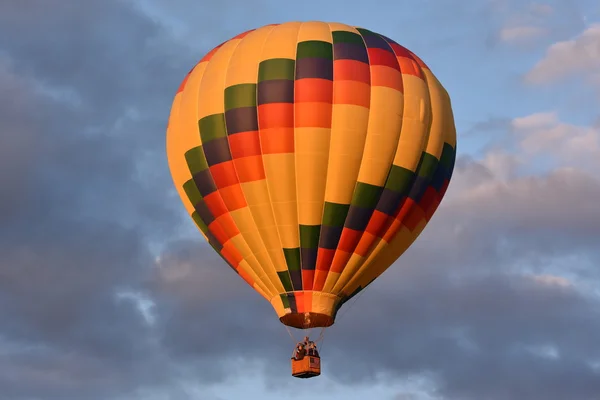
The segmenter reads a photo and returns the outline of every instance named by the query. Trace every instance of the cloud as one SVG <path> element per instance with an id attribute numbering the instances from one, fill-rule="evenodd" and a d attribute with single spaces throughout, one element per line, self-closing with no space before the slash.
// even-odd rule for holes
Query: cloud
<path id="1" fill-rule="evenodd" d="M 557 113 L 539 113 L 521 118 L 516 118 L 512 123 L 516 137 L 523 152 L 523 157 L 543 157 L 547 159 L 551 158 L 562 166 L 572 168 L 580 168 L 586 171 L 592 171 L 600 165 L 600 129 L 596 127 L 579 126 L 562 122 L 558 118 Z"/>
<path id="2" fill-rule="evenodd" d="M 146 160 L 161 160 L 169 98 L 189 56 L 184 52 L 172 59 L 179 45 L 170 42 L 162 28 L 124 1 L 88 1 L 84 8 L 78 1 L 65 1 L 50 8 L 45 1 L 9 2 L 0 6 L 0 118 L 3 122 L 0 165 L 3 194 L 0 198 L 0 321 L 0 337 L 5 343 L 0 363 L 0 398 L 13 400 L 46 398 L 75 399 L 104 399 L 136 390 L 137 385 L 155 386 L 166 382 L 165 363 L 159 350 L 153 352 L 153 338 L 147 323 L 134 303 L 120 300 L 118 294 L 142 287 L 155 250 L 150 247 L 156 237 L 176 236 L 181 214 L 170 206 L 168 169 L 149 166 Z"/>
<path id="3" fill-rule="evenodd" d="M 585 2 L 576 2 L 565 0 L 555 0 L 544 2 L 524 2 L 516 0 L 487 1 L 488 16 L 494 33 L 491 44 L 500 43 L 515 48 L 536 52 L 540 46 L 546 46 L 553 42 L 563 41 L 567 38 L 572 37 L 588 27 Z"/>
<path id="4" fill-rule="evenodd" d="M 509 2 L 493 2 L 489 4 L 490 10 L 493 15 L 502 17 L 501 25 L 496 33 L 496 37 L 499 42 L 514 45 L 530 45 L 535 43 L 540 39 L 548 36 L 551 32 L 551 16 L 555 13 L 555 9 L 551 6 L 547 4 L 533 3 L 523 6 L 523 4 L 509 4 Z"/>
<path id="5" fill-rule="evenodd" d="M 538 62 L 525 76 L 525 82 L 532 84 L 541 84 L 550 83 L 574 75 L 584 76 L 591 73 L 596 74 L 600 67 L 600 24 L 593 24 L 588 27 L 578 36 L 571 40 L 558 42 L 549 47 L 543 59 Z M 597 78 L 594 74 L 591 79 Z"/>
<path id="6" fill-rule="evenodd" d="M 531 26 L 516 26 L 514 27 L 506 27 L 501 30 L 499 34 L 500 40 L 506 42 L 514 42 L 523 41 L 531 39 L 535 39 L 543 36 L 547 34 L 547 29 L 539 27 Z"/>

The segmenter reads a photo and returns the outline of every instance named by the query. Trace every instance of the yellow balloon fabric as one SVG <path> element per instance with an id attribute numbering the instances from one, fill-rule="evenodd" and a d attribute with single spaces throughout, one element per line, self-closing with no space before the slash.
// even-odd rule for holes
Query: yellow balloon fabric
<path id="1" fill-rule="evenodd" d="M 246 282 L 271 303 L 282 323 L 298 328 L 331 326 L 341 305 L 383 273 L 415 240 L 435 212 L 449 184 L 455 161 L 456 133 L 449 95 L 426 65 L 413 53 L 379 33 L 338 23 L 310 22 L 291 22 L 263 27 L 239 35 L 211 50 L 187 75 L 174 98 L 167 131 L 167 155 L 174 183 L 187 210 L 208 242 Z"/>

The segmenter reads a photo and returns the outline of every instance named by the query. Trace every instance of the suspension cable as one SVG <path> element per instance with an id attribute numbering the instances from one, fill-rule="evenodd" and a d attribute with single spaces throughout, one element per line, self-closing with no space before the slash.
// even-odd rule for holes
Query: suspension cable
<path id="1" fill-rule="evenodd" d="M 296 339 L 295 339 L 293 334 L 288 326 L 284 324 L 285 327 L 290 337 L 294 344 L 295 345 L 297 343 Z"/>

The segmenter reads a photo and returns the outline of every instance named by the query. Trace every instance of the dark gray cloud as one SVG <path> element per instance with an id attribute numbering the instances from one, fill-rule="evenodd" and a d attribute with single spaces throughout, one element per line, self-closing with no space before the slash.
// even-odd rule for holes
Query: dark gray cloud
<path id="1" fill-rule="evenodd" d="M 134 2 L 113 0 L 52 2 L 24 0 L 0 4 L 0 120 L 2 124 L 0 154 L 0 340 L 0 400 L 61 400 L 182 399 L 191 397 L 186 384 L 202 387 L 238 374 L 239 357 L 255 361 L 270 387 L 294 385 L 286 378 L 292 342 L 269 304 L 252 291 L 206 245 L 179 237 L 191 226 L 171 186 L 164 151 L 164 132 L 173 91 L 199 55 L 173 38 L 179 33 L 144 13 Z M 600 183 L 584 171 L 558 170 L 536 178 L 498 172 L 516 169 L 510 156 L 491 151 L 485 160 L 460 159 L 448 197 L 431 225 L 400 262 L 355 301 L 345 306 L 336 325 L 329 330 L 323 348 L 329 376 L 345 385 L 371 385 L 375 380 L 397 381 L 421 374 L 430 378 L 438 396 L 450 399 L 590 399 L 600 391 L 598 373 L 591 364 L 600 360 L 595 338 L 600 336 L 598 301 L 582 289 L 579 281 L 597 282 L 597 272 L 588 265 L 597 265 L 600 216 L 594 200 L 600 197 Z M 199 51 L 238 32 L 234 27 L 249 9 L 244 5 L 222 26 L 214 22 L 223 12 L 209 7 L 184 36 L 200 30 Z M 476 128 L 499 131 L 508 124 L 505 120 L 493 120 Z M 348 363 L 347 350 L 357 345 L 360 363 Z M 397 398 L 418 399 L 417 395 L 404 393 Z"/>
<path id="2" fill-rule="evenodd" d="M 117 293 L 136 289 L 154 261 L 148 244 L 176 233 L 180 219 L 180 210 L 171 208 L 169 179 L 164 152 L 164 132 L 171 94 L 193 58 L 169 39 L 170 34 L 127 2 L 102 0 L 83 3 L 76 1 L 50 2 L 38 1 L 4 2 L 0 7 L 0 118 L 3 122 L 1 154 L 0 245 L 0 336 L 6 340 L 0 365 L 0 399 L 104 399 L 136 389 L 138 385 L 165 382 L 168 377 L 158 369 L 160 354 L 151 352 L 153 339 L 146 323 L 132 303 L 118 298 Z M 164 167 L 148 167 L 148 160 Z"/>

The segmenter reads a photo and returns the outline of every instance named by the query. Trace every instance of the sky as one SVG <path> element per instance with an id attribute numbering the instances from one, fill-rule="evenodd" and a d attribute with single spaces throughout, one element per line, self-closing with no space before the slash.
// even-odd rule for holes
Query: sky
<path id="1" fill-rule="evenodd" d="M 322 1 L 220 0 L 0 0 L 0 366 L 0 400 L 233 400 L 242 399 L 513 400 L 584 400 L 600 398 L 600 175 L 600 10 L 596 0 L 440 0 Z M 323 376 L 309 380 L 292 379 L 288 362 L 294 343 L 268 303 L 233 273 L 205 243 L 184 210 L 170 178 L 165 151 L 165 131 L 173 95 L 186 73 L 212 47 L 250 28 L 292 20 L 337 21 L 374 30 L 409 48 L 426 62 L 451 95 L 458 132 L 458 155 L 454 176 L 442 205 L 418 240 L 383 276 L 343 308 L 322 344 Z"/>

